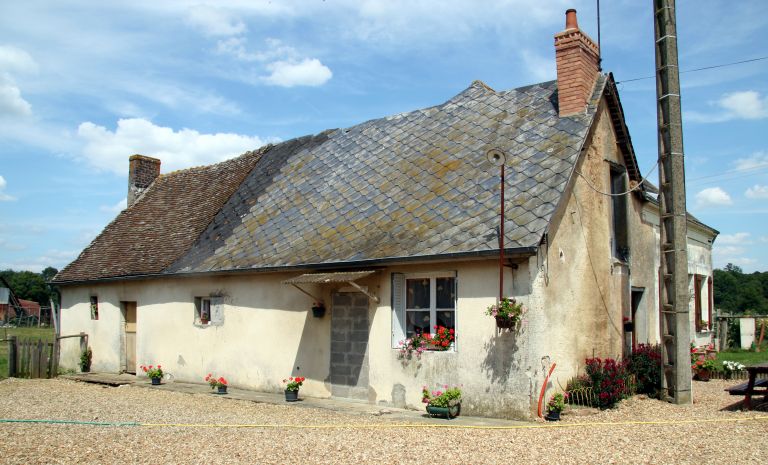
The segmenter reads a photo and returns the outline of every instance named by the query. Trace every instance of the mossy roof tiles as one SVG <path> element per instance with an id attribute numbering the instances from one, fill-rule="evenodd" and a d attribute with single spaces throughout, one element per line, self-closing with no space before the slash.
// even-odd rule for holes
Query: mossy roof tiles
<path id="1" fill-rule="evenodd" d="M 443 105 L 369 121 L 350 128 L 294 139 L 220 164 L 162 175 L 138 202 L 118 216 L 80 256 L 57 276 L 56 281 L 74 281 L 145 274 L 213 272 L 325 265 L 482 252 L 497 249 L 498 170 L 485 159 L 489 148 L 499 148 L 507 154 L 506 200 L 507 212 L 505 247 L 512 249 L 537 247 L 561 197 L 588 132 L 606 78 L 601 78 L 586 113 L 561 119 L 557 113 L 556 81 L 548 82 L 497 93 L 478 81 Z"/>

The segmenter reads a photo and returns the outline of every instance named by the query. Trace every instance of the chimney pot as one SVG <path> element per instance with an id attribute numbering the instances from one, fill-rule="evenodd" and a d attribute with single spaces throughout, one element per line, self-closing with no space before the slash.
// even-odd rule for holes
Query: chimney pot
<path id="1" fill-rule="evenodd" d="M 154 158 L 136 154 L 129 157 L 129 174 L 128 185 L 127 206 L 130 207 L 143 193 L 154 181 L 160 174 L 160 170 L 161 160 Z"/>
<path id="2" fill-rule="evenodd" d="M 566 21 L 565 28 L 566 30 L 571 29 L 578 29 L 577 14 L 577 9 L 568 9 L 566 12 Z"/>

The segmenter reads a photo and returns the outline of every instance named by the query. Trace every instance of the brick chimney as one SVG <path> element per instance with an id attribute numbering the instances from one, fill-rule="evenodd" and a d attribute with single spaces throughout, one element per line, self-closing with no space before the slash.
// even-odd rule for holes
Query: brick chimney
<path id="1" fill-rule="evenodd" d="M 568 116 L 584 112 L 588 101 L 593 91 L 594 85 L 599 74 L 599 49 L 592 39 L 579 29 L 575 9 L 568 9 L 566 13 L 566 19 L 565 30 L 554 35 L 555 45 L 558 88 L 559 117 Z"/>
<path id="2" fill-rule="evenodd" d="M 130 207 L 154 181 L 160 174 L 160 169 L 161 161 L 158 159 L 136 154 L 129 157 L 129 174 L 128 185 L 127 206 Z"/>

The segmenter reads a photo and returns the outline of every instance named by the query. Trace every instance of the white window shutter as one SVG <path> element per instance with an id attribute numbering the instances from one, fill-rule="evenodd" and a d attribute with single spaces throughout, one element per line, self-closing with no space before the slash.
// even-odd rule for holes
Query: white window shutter
<path id="1" fill-rule="evenodd" d="M 391 301 L 392 311 L 392 347 L 398 347 L 400 342 L 405 339 L 405 326 L 406 322 L 405 311 L 405 275 L 401 273 L 392 273 L 392 297 Z"/>
<path id="2" fill-rule="evenodd" d="M 211 306 L 211 323 L 214 324 L 219 325 L 223 324 L 224 320 L 224 297 L 219 297 L 213 296 L 210 298 Z"/>

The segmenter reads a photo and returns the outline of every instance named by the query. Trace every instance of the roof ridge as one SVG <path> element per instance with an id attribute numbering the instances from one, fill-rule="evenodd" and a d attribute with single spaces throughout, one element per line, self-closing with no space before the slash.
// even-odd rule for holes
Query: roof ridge
<path id="1" fill-rule="evenodd" d="M 157 179 L 159 179 L 173 175 L 187 173 L 193 171 L 218 167 L 218 166 L 235 162 L 242 158 L 249 156 L 253 156 L 262 155 L 271 149 L 274 145 L 273 143 L 269 143 L 263 146 L 262 146 L 255 150 L 250 150 L 242 153 L 234 157 L 223 160 L 216 163 L 205 165 L 200 165 L 174 170 L 167 173 L 160 174 Z"/>

